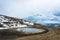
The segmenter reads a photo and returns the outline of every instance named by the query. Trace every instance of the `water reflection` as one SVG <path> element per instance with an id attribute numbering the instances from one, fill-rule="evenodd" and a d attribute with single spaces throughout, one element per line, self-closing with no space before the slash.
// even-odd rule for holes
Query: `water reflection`
<path id="1" fill-rule="evenodd" d="M 21 29 L 17 29 L 17 31 L 21 31 L 22 29 L 23 32 L 30 33 L 36 33 L 44 31 L 43 29 L 31 28 L 19 28 Z"/>

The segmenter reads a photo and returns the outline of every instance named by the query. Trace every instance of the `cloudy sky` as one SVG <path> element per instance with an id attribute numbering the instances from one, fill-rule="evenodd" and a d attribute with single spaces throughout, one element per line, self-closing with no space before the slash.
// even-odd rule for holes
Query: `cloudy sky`
<path id="1" fill-rule="evenodd" d="M 60 0 L 0 0 L 0 14 L 6 15 L 14 17 L 23 18 L 25 18 L 32 15 L 36 15 L 37 14 L 42 15 L 42 17 L 49 18 L 56 18 L 54 17 L 59 18 L 60 18 Z"/>

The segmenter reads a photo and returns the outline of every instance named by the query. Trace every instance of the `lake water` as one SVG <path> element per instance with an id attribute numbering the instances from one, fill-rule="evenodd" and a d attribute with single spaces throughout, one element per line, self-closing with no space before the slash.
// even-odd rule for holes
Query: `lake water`
<path id="1" fill-rule="evenodd" d="M 22 30 L 23 32 L 32 33 L 36 33 L 44 31 L 42 29 L 32 28 L 21 28 L 16 30 L 18 30 L 18 31 Z"/>

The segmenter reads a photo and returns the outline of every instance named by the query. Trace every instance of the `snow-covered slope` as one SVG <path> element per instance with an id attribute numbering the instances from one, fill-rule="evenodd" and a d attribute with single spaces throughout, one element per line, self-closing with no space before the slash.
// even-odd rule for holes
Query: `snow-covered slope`
<path id="1" fill-rule="evenodd" d="M 26 25 L 32 26 L 30 25 L 34 25 L 34 23 L 29 22 L 22 19 L 20 19 L 16 18 L 3 15 L 0 15 L 0 25 L 4 25 L 3 26 L 3 27 L 10 28 L 15 28 L 19 27 L 17 28 L 22 27 L 29 27 Z M 0 27 L 1 27 L 2 26 L 0 26 Z"/>

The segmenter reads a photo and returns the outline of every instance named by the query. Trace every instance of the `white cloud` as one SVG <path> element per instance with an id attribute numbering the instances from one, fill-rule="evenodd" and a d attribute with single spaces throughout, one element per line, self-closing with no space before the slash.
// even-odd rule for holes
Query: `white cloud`
<path id="1" fill-rule="evenodd" d="M 18 17 L 22 18 L 27 17 L 31 15 L 33 14 L 31 13 L 36 14 L 38 13 L 39 14 L 45 15 L 44 16 L 49 18 L 54 16 L 52 12 L 54 10 L 55 10 L 60 3 L 60 0 L 5 0 L 7 1 L 1 0 L 3 1 L 0 0 L 1 4 L 0 2 L 0 6 L 4 7 L 2 8 L 2 12 L 0 12 L 0 14 L 5 14 L 6 15 Z"/>
<path id="2" fill-rule="evenodd" d="M 56 21 L 53 21 L 47 20 L 42 22 L 47 23 L 60 23 L 60 22 Z"/>

